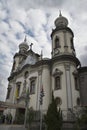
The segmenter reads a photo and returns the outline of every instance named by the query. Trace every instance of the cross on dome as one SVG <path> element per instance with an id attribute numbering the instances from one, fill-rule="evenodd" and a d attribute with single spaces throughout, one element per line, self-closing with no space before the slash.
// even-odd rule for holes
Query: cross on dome
<path id="1" fill-rule="evenodd" d="M 59 10 L 59 17 L 63 16 L 62 15 L 61 10 Z"/>
<path id="2" fill-rule="evenodd" d="M 32 50 L 33 43 L 31 43 L 30 46 L 30 50 Z"/>
<path id="3" fill-rule="evenodd" d="M 61 11 L 60 9 L 59 13 L 59 17 L 55 20 L 55 26 L 58 27 L 67 27 L 68 26 L 68 22 L 67 17 L 66 19 L 63 15 L 62 17 Z"/>
<path id="4" fill-rule="evenodd" d="M 25 34 L 24 42 L 28 41 L 27 40 L 27 39 Z"/>

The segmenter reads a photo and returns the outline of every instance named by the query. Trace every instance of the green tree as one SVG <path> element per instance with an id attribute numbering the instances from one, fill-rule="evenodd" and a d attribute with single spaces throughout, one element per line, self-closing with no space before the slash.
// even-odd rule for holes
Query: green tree
<path id="1" fill-rule="evenodd" d="M 45 116 L 45 122 L 47 126 L 47 130 L 61 130 L 62 126 L 62 112 L 60 108 L 57 108 L 57 104 L 55 98 L 54 100 L 53 91 L 52 94 L 52 101 L 48 108 L 47 113 Z"/>
<path id="2" fill-rule="evenodd" d="M 78 123 L 80 127 L 85 127 L 83 128 L 87 129 L 87 107 L 85 107 L 82 109 L 82 113 L 80 117 L 79 118 L 79 123 Z"/>
<path id="3" fill-rule="evenodd" d="M 87 129 L 87 107 L 83 107 L 83 109 L 82 107 L 80 111 L 78 110 L 76 114 L 75 112 L 76 121 L 75 126 L 76 130 L 81 130 L 82 128 Z"/>

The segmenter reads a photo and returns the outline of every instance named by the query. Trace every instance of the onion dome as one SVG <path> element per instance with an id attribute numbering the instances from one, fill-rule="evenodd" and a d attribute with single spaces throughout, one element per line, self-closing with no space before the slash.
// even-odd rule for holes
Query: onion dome
<path id="1" fill-rule="evenodd" d="M 55 26 L 58 27 L 67 27 L 68 25 L 68 20 L 64 17 L 62 15 L 60 11 L 59 17 L 55 20 Z"/>
<path id="2" fill-rule="evenodd" d="M 24 41 L 25 42 L 22 42 L 19 46 L 19 51 L 23 52 L 27 51 L 29 47 L 26 39 L 26 35 Z"/>

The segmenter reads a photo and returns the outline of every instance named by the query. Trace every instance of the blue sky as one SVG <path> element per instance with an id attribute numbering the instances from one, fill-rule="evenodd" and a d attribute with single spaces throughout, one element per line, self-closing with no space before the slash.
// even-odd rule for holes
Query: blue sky
<path id="1" fill-rule="evenodd" d="M 7 78 L 8 78 L 10 74 L 13 61 L 13 57 L 16 52 L 18 51 L 18 47 L 21 42 L 23 42 L 25 35 L 27 35 L 27 41 L 30 46 L 31 41 L 34 45 L 33 46 L 33 50 L 40 54 L 42 48 L 43 46 L 43 53 L 44 57 L 51 57 L 51 42 L 50 35 L 52 30 L 55 26 L 54 25 L 54 21 L 59 15 L 59 10 L 63 11 L 62 12 L 62 15 L 66 17 L 68 19 L 69 23 L 69 27 L 73 30 L 74 34 L 74 43 L 76 51 L 77 56 L 80 60 L 82 64 L 83 65 L 87 65 L 87 1 L 85 0 L 0 0 L 0 100 L 5 100 L 7 89 L 8 81 L 7 83 Z"/>

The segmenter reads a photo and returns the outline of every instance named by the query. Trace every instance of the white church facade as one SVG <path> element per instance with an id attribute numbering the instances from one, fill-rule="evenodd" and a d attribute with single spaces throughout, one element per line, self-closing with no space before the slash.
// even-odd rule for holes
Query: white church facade
<path id="1" fill-rule="evenodd" d="M 42 55 L 36 54 L 32 49 L 32 43 L 29 48 L 26 38 L 24 40 L 19 46 L 19 52 L 17 52 L 14 56 L 14 61 L 10 76 L 9 75 L 8 81 L 9 81 L 8 85 L 8 89 L 6 101 L 17 105 L 20 104 L 24 106 L 25 106 L 25 104 L 26 92 L 29 91 L 29 108 L 32 107 L 34 111 L 39 111 L 40 109 L 40 92 L 43 86 L 44 94 L 42 106 L 43 113 L 46 113 L 47 110 L 50 103 L 51 103 L 52 91 L 59 107 L 62 109 L 64 116 L 65 119 L 67 119 L 67 112 L 70 108 L 72 111 L 75 107 L 80 105 L 80 93 L 79 89 L 80 89 L 79 79 L 78 72 L 78 68 L 82 66 L 81 65 L 79 60 L 76 56 L 74 45 L 74 35 L 72 30 L 68 26 L 68 20 L 60 14 L 59 16 L 55 21 L 55 29 L 52 30 L 51 36 L 52 44 L 51 42 L 52 47 L 52 51 L 51 53 L 52 57 L 50 59 L 48 58 L 43 58 Z M 12 109 L 8 108 L 8 109 L 4 111 L 8 112 L 6 113 L 11 112 L 14 120 L 16 113 L 16 109 Z"/>

